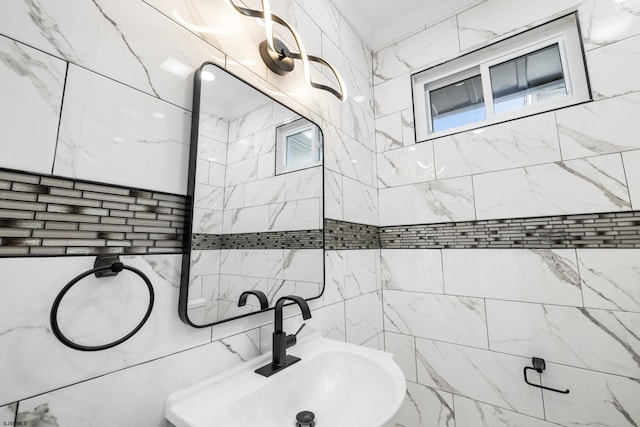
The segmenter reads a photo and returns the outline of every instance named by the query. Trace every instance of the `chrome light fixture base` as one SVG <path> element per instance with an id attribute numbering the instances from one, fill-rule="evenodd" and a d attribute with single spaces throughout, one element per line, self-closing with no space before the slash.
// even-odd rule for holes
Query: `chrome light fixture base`
<path id="1" fill-rule="evenodd" d="M 264 11 L 253 10 L 236 5 L 233 0 L 225 0 L 227 4 L 241 14 L 250 17 L 264 19 L 266 38 L 259 46 L 260 55 L 269 69 L 279 75 L 284 75 L 294 69 L 293 60 L 300 60 L 306 80 L 311 87 L 329 92 L 341 101 L 346 101 L 347 95 L 346 87 L 342 78 L 335 68 L 322 58 L 307 54 L 303 44 L 296 30 L 279 16 L 271 14 L 271 8 L 268 0 L 261 0 Z M 339 86 L 339 90 L 312 80 L 310 70 L 310 62 L 314 62 L 328 68 L 333 74 Z M 283 42 L 274 37 L 273 28 L 273 23 L 279 24 L 286 28 L 293 36 L 299 52 L 291 52 Z"/>
<path id="2" fill-rule="evenodd" d="M 267 40 L 260 43 L 259 47 L 259 51 L 262 59 L 268 68 L 273 72 L 279 75 L 285 75 L 294 69 L 294 60 L 291 56 L 291 52 L 281 40 L 275 38 L 273 39 L 275 50 L 270 49 Z"/>

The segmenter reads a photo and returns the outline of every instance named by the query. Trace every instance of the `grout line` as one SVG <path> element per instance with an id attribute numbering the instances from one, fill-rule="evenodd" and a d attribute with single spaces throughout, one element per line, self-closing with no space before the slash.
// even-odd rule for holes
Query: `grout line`
<path id="1" fill-rule="evenodd" d="M 60 110 L 58 121 L 58 127 L 56 135 L 56 140 L 54 148 L 53 155 L 51 171 L 51 175 L 53 175 L 55 168 L 55 164 L 57 157 L 58 146 L 60 135 L 60 130 L 62 126 L 62 118 L 67 88 L 67 84 L 69 73 L 69 62 L 66 62 L 66 66 L 64 79 L 61 99 Z"/>

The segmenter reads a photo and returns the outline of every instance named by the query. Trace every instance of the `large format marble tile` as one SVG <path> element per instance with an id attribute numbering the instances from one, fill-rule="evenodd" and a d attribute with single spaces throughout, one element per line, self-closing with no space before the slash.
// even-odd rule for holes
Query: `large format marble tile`
<path id="1" fill-rule="evenodd" d="M 476 401 L 457 395 L 454 398 L 456 427 L 551 427 L 558 426 L 558 424 L 548 422 L 538 418 L 527 416 L 495 406 Z"/>
<path id="2" fill-rule="evenodd" d="M 640 381 L 634 379 L 549 363 L 545 372 L 542 376 L 543 384 L 563 389 L 569 389 L 570 393 L 565 395 L 552 392 L 543 391 L 546 420 L 569 427 L 588 426 L 617 427 L 630 427 L 640 425 L 640 407 L 637 403 L 640 392 Z"/>
<path id="3" fill-rule="evenodd" d="M 384 152 L 377 155 L 378 184 L 378 188 L 386 188 L 435 180 L 436 176 L 436 170 L 434 158 L 433 143 L 429 141 L 399 149 Z"/>
<path id="4" fill-rule="evenodd" d="M 592 249 L 581 249 L 577 250 L 581 284 L 585 307 L 594 308 L 640 312 L 640 269 L 638 261 L 640 257 L 640 250 L 634 249 L 608 249 L 604 250 Z"/>
<path id="5" fill-rule="evenodd" d="M 482 249 L 460 249 L 443 250 L 443 263 L 445 283 L 445 293 L 449 294 L 509 300 L 580 306 L 582 302 L 575 251 L 569 249 L 547 250 L 499 249 L 486 250 Z"/>
<path id="6" fill-rule="evenodd" d="M 522 374 L 523 367 L 531 363 L 529 358 L 513 356 L 457 345 L 432 341 L 416 337 L 417 364 L 418 368 L 418 383 L 458 395 L 485 402 L 505 409 L 540 418 L 544 415 L 540 390 L 528 385 L 523 381 Z M 529 381 L 537 381 L 532 377 Z"/>
<path id="7" fill-rule="evenodd" d="M 16 2 L 4 9 L 0 21 L 1 33 L 78 65 L 104 75 L 187 109 L 191 108 L 192 81 L 189 77 L 198 66 L 206 60 L 224 64 L 224 54 L 185 29 L 180 27 L 144 2 L 101 1 L 82 1 L 63 0 L 58 2 L 35 1 Z"/>
<path id="8" fill-rule="evenodd" d="M 5 406 L 0 406 L 0 422 L 5 426 L 13 425 L 15 419 L 17 408 L 17 403 L 13 403 Z"/>
<path id="9" fill-rule="evenodd" d="M 396 362 L 401 369 L 407 381 L 416 382 L 417 380 L 416 364 L 415 339 L 413 336 L 403 335 L 385 331 L 384 334 L 384 341 L 385 345 L 384 350 L 393 354 L 394 361 Z"/>
<path id="10" fill-rule="evenodd" d="M 418 249 L 381 249 L 381 259 L 382 289 L 420 292 L 439 293 L 443 293 L 442 255 L 440 250 Z"/>
<path id="11" fill-rule="evenodd" d="M 363 76 L 370 76 L 372 72 L 372 57 L 371 50 L 360 38 L 345 18 L 341 16 L 340 25 L 340 47 L 341 49 Z"/>
<path id="12" fill-rule="evenodd" d="M 378 153 L 402 147 L 403 145 L 403 136 L 401 118 L 401 112 L 397 112 L 386 116 L 377 118 L 375 121 L 375 127 L 376 149 Z"/>
<path id="13" fill-rule="evenodd" d="M 343 175 L 340 174 L 327 169 L 324 170 L 324 190 L 323 194 L 324 204 L 324 217 L 339 220 L 343 220 Z"/>
<path id="14" fill-rule="evenodd" d="M 113 349 L 97 352 L 80 352 L 66 347 L 56 339 L 50 330 L 49 317 L 52 302 L 59 291 L 73 276 L 91 268 L 94 260 L 86 257 L 42 258 L 38 260 L 38 268 L 33 268 L 33 259 L 2 259 L 3 281 L 0 316 L 0 353 L 10 355 L 6 362 L 10 368 L 0 370 L 0 382 L 11 387 L 0 387 L 0 404 L 8 403 L 77 382 L 203 344 L 210 341 L 210 329 L 192 329 L 177 318 L 178 291 L 180 279 L 180 255 L 161 255 L 156 256 L 132 256 L 120 257 L 125 264 L 138 268 L 150 278 L 155 291 L 155 304 L 149 320 L 134 337 Z M 110 342 L 128 333 L 139 320 L 147 305 L 148 293 L 140 278 L 129 272 L 124 272 L 117 277 L 101 279 L 87 278 L 69 293 L 63 302 L 58 316 L 61 329 L 76 342 L 95 345 Z M 105 287 L 108 282 L 114 285 Z"/>
<path id="15" fill-rule="evenodd" d="M 438 179 L 454 177 L 551 162 L 561 160 L 560 150 L 555 120 L 553 113 L 548 113 L 499 124 L 434 140 L 435 166 Z"/>
<path id="16" fill-rule="evenodd" d="M 367 106 L 367 104 L 361 105 L 351 100 L 342 104 L 342 128 L 344 132 L 372 151 L 376 150 L 375 135 L 375 126 L 373 114 Z M 362 79 L 365 77 L 359 77 Z"/>
<path id="17" fill-rule="evenodd" d="M 290 173 L 284 175 L 285 181 L 285 197 L 286 201 L 291 201 L 323 197 L 323 184 L 322 186 L 323 171 L 323 167 L 315 167 Z"/>
<path id="18" fill-rule="evenodd" d="M 589 79 L 592 91 L 595 98 L 605 98 L 622 95 L 640 90 L 640 84 L 635 77 L 636 71 L 640 66 L 640 36 L 636 36 L 631 38 L 596 49 L 587 53 L 587 59 L 589 74 Z"/>
<path id="19" fill-rule="evenodd" d="M 636 0 L 622 2 L 616 1 L 608 1 L 590 0 L 582 3 L 578 8 L 578 14 L 580 22 L 582 36 L 585 49 L 589 50 L 631 37 L 640 33 L 640 3 Z"/>
<path id="20" fill-rule="evenodd" d="M 54 168 L 54 173 L 58 175 L 182 194 L 186 194 L 191 115 L 185 110 L 78 67 L 70 65 L 68 73 Z"/>
<path id="21" fill-rule="evenodd" d="M 26 425 L 40 426 L 51 425 L 72 425 L 94 427 L 109 425 L 128 426 L 140 425 L 159 427 L 165 426 L 164 409 L 167 396 L 172 393 L 237 365 L 258 355 L 257 348 L 259 329 L 251 332 L 165 357 L 35 397 L 20 402 L 18 420 Z"/>
<path id="22" fill-rule="evenodd" d="M 488 348 L 486 318 L 484 300 L 475 298 L 386 290 L 384 290 L 384 307 L 385 327 L 387 331 L 424 338 L 482 348 Z"/>
<path id="23" fill-rule="evenodd" d="M 569 307 L 487 300 L 487 317 L 489 325 L 489 338 L 491 350 L 527 357 L 533 355 L 544 358 L 548 361 L 640 379 L 640 313 L 629 313 Z"/>
<path id="24" fill-rule="evenodd" d="M 378 193 L 376 188 L 344 177 L 343 180 L 343 217 L 344 221 L 374 225 L 378 225 Z"/>
<path id="25" fill-rule="evenodd" d="M 374 110 L 376 119 L 393 113 L 412 108 L 412 88 L 410 76 L 405 74 L 379 84 L 374 87 Z"/>
<path id="26" fill-rule="evenodd" d="M 261 206 L 228 210 L 224 212 L 223 225 L 223 231 L 228 234 L 235 233 L 244 233 L 263 232 L 268 230 L 269 219 L 270 215 L 269 205 L 263 205 Z"/>
<path id="27" fill-rule="evenodd" d="M 58 59 L 15 41 L 0 36 L 0 79 L 3 84 L 0 106 L 0 137 L 3 142 L 0 151 L 0 167 L 50 174 L 52 170 L 66 71 L 66 64 Z"/>
<path id="28" fill-rule="evenodd" d="M 629 186 L 629 192 L 632 204 L 634 210 L 640 209 L 640 150 L 623 153 L 622 156 L 625 168 L 625 173 L 627 177 L 627 181 Z"/>
<path id="29" fill-rule="evenodd" d="M 422 427 L 455 427 L 454 414 L 453 397 L 451 394 L 429 388 L 413 382 L 407 382 L 407 388 L 405 398 L 401 407 L 393 422 L 393 426 Z"/>
<path id="30" fill-rule="evenodd" d="M 475 216 L 472 184 L 470 176 L 452 179 L 415 184 L 379 190 L 380 210 L 380 225 L 396 225 L 447 222 L 451 221 L 474 220 Z"/>
<path id="31" fill-rule="evenodd" d="M 540 216 L 549 215 L 629 210 L 631 205 L 620 154 L 614 154 L 583 159 L 478 175 L 473 178 L 478 219 Z"/>
<path id="32" fill-rule="evenodd" d="M 382 300 L 381 292 L 377 291 L 350 299 L 345 302 L 346 328 L 346 341 L 355 344 L 362 344 L 383 331 Z"/>
<path id="33" fill-rule="evenodd" d="M 319 198 L 310 199 L 280 203 L 269 205 L 269 218 L 268 231 L 280 231 L 307 230 L 318 229 L 322 228 L 321 221 L 322 213 L 321 202 Z"/>
<path id="34" fill-rule="evenodd" d="M 374 154 L 372 150 L 361 144 L 356 140 L 328 123 L 325 123 L 324 134 L 324 164 L 326 168 L 370 186 L 374 185 L 375 166 L 374 163 Z"/>
<path id="35" fill-rule="evenodd" d="M 304 10 L 320 27 L 325 35 L 335 44 L 339 44 L 340 20 L 340 13 L 330 0 L 298 0 L 298 2 Z"/>
<path id="36" fill-rule="evenodd" d="M 230 274 L 248 277 L 271 278 L 283 279 L 284 261 L 284 251 L 281 249 L 247 249 L 243 250 L 236 250 L 233 252 L 239 252 L 241 259 L 241 270 L 236 270 Z M 225 261 L 238 256 L 227 253 L 224 257 Z M 230 268 L 225 267 L 224 270 L 221 266 L 221 272 L 229 272 Z M 232 263 L 224 262 L 228 267 Z"/>
<path id="37" fill-rule="evenodd" d="M 580 4 L 584 0 L 541 0 L 534 3 L 523 3 L 506 0 L 497 0 L 482 3 L 457 15 L 460 37 L 460 47 L 463 51 L 491 41 L 504 35 L 525 29 L 536 23 L 547 20 L 552 16 Z"/>
<path id="38" fill-rule="evenodd" d="M 374 85 L 406 73 L 410 73 L 418 69 L 450 57 L 459 52 L 457 20 L 453 17 L 408 37 L 397 43 L 374 53 L 373 58 L 373 67 Z"/>
<path id="39" fill-rule="evenodd" d="M 344 81 L 349 102 L 347 103 L 342 103 L 342 114 L 341 119 L 347 119 L 346 126 L 350 127 L 354 124 L 353 120 L 345 115 L 354 107 L 357 106 L 365 113 L 372 114 L 372 97 L 371 74 L 362 74 L 358 68 L 344 53 L 337 44 L 332 41 L 323 34 L 322 46 L 323 58 L 333 66 L 339 73 Z M 329 68 L 323 66 L 322 71 L 327 85 L 337 88 L 338 85 L 336 80 Z"/>
<path id="40" fill-rule="evenodd" d="M 640 148 L 640 144 L 635 136 L 640 130 L 640 126 L 635 118 L 640 112 L 640 93 L 632 94 L 582 105 L 557 111 L 558 130 L 563 159 L 571 159 L 631 150 Z M 609 63 L 606 70 L 612 67 Z"/>
<path id="41" fill-rule="evenodd" d="M 286 176 L 281 175 L 257 181 L 246 183 L 244 186 L 244 207 L 258 206 L 260 205 L 282 203 L 285 201 L 286 193 Z"/>
<path id="42" fill-rule="evenodd" d="M 325 304 L 329 304 L 367 294 L 374 292 L 379 289 L 378 279 L 377 264 L 379 258 L 379 254 L 378 250 L 345 250 L 337 251 L 331 250 L 325 252 L 325 282 L 326 286 L 324 294 Z"/>
<path id="43" fill-rule="evenodd" d="M 286 280 L 291 280 L 307 282 L 322 283 L 324 275 L 324 263 L 323 258 L 324 254 L 322 249 L 284 249 L 283 260 L 283 278 Z"/>

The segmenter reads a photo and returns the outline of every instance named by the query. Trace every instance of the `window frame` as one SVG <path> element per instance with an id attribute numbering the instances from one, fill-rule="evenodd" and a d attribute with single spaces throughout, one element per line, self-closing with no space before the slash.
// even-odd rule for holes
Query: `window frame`
<path id="1" fill-rule="evenodd" d="M 276 169 L 275 174 L 278 175 L 310 168 L 322 165 L 322 153 L 323 139 L 322 134 L 318 126 L 304 118 L 299 118 L 275 127 L 275 136 L 276 142 L 275 147 Z M 310 129 L 312 133 L 312 151 L 317 157 L 310 162 L 299 166 L 287 166 L 287 137 L 305 131 Z"/>
<path id="2" fill-rule="evenodd" d="M 494 124 L 558 109 L 592 100 L 583 44 L 576 12 L 574 12 L 510 37 L 433 67 L 414 73 L 411 77 L 416 141 L 420 142 L 484 127 Z M 541 102 L 506 112 L 496 113 L 494 107 L 494 100 L 489 71 L 491 67 L 556 44 L 558 45 L 567 95 L 561 98 Z M 461 81 L 478 74 L 481 76 L 486 119 L 434 132 L 430 105 L 429 92 Z"/>

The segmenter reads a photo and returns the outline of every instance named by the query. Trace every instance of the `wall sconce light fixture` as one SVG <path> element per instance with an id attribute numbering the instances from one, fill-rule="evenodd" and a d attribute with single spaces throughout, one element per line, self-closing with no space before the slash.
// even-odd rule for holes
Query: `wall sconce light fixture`
<path id="1" fill-rule="evenodd" d="M 245 16 L 264 19 L 266 36 L 266 40 L 260 43 L 259 48 L 262 59 L 270 70 L 279 75 L 285 75 L 294 69 L 294 59 L 301 60 L 305 77 L 310 86 L 317 89 L 328 91 L 342 101 L 346 100 L 347 94 L 344 82 L 342 78 L 335 68 L 322 58 L 307 54 L 303 44 L 298 34 L 288 23 L 278 16 L 271 14 L 271 8 L 268 0 L 262 0 L 263 11 L 259 11 L 238 6 L 234 2 L 234 0 L 227 0 L 227 3 L 238 12 Z M 331 70 L 337 81 L 340 88 L 339 91 L 329 86 L 315 82 L 311 79 L 310 70 L 310 62 L 315 62 L 325 66 Z M 280 24 L 288 29 L 293 36 L 299 52 L 292 52 L 288 48 L 282 41 L 274 37 L 273 30 L 273 22 Z"/>

